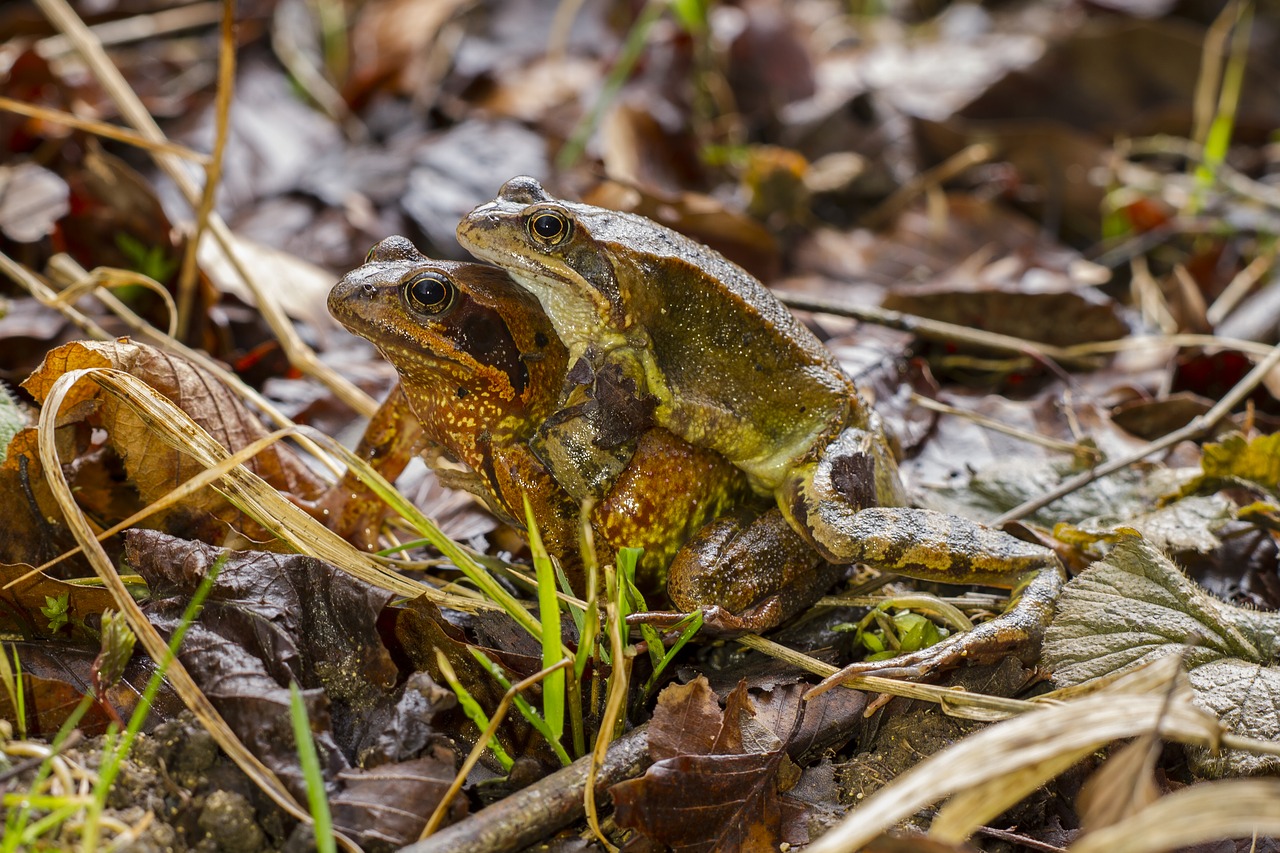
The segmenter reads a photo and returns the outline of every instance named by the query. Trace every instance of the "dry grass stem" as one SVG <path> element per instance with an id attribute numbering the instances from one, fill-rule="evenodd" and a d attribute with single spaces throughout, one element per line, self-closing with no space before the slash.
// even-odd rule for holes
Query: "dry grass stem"
<path id="1" fill-rule="evenodd" d="M 161 349 L 178 354 L 220 379 L 225 385 L 251 404 L 279 429 L 291 429 L 297 425 L 272 403 L 225 366 L 202 351 L 191 348 L 171 335 L 163 333 L 136 313 L 106 289 L 98 289 L 95 294 L 101 303 L 110 310 L 134 332 L 158 345 Z M 58 254 L 49 260 L 51 274 L 68 283 L 68 287 L 74 287 L 77 282 L 94 279 L 98 272 L 88 273 L 68 255 Z M 300 434 L 298 442 L 335 476 L 341 475 L 343 469 L 332 457 L 307 437 Z M 61 310 L 62 302 L 55 294 L 51 301 L 45 303 Z M 170 299 L 166 304 L 173 305 Z"/>
<path id="2" fill-rule="evenodd" d="M 175 337 L 187 339 L 191 326 L 193 313 L 198 304 L 198 277 L 197 254 L 199 244 L 206 230 L 221 179 L 223 162 L 229 134 L 229 117 L 236 65 L 235 40 L 235 0 L 223 0 L 219 44 L 218 76 L 215 97 L 215 122 L 213 150 L 205 165 L 205 180 L 196 211 L 194 228 L 186 243 L 177 283 L 178 305 Z"/>
<path id="3" fill-rule="evenodd" d="M 41 412 L 39 426 L 39 452 L 50 486 L 68 525 L 104 585 L 109 591 L 145 650 L 158 663 L 168 660 L 167 642 L 153 627 L 125 587 L 109 557 L 95 538 L 91 525 L 78 506 L 63 472 L 55 443 L 57 419 L 66 395 L 82 380 L 101 381 L 103 371 L 76 370 L 61 376 L 51 388 Z M 310 815 L 297 804 L 277 776 L 257 759 L 236 737 L 178 660 L 170 661 L 166 674 L 175 691 L 233 761 L 279 806 L 300 821 L 310 823 Z M 343 839 L 346 850 L 359 850 L 351 841 Z M 151 395 L 156 394 L 137 380 L 132 380 Z"/>
<path id="4" fill-rule="evenodd" d="M 217 22 L 221 13 L 221 0 L 210 0 L 148 14 L 141 14 L 100 23 L 90 27 L 91 32 L 103 45 L 118 45 L 152 38 L 183 30 L 204 27 Z M 39 40 L 35 46 L 36 52 L 45 60 L 54 60 L 74 50 L 73 44 L 66 36 L 56 35 Z"/>
<path id="5" fill-rule="evenodd" d="M 1181 677 L 1181 658 L 1170 655 L 1122 679 L 1099 693 L 1071 702 L 1046 707 L 988 727 L 921 762 L 875 794 L 809 848 L 810 853 L 831 853 L 858 849 L 917 811 L 953 794 L 983 785 L 1000 785 L 1004 777 L 1030 768 L 1046 781 L 1066 760 L 1061 756 L 1099 748 L 1115 740 L 1156 730 L 1164 738 L 1214 748 L 1220 741 L 1221 728 L 1216 718 L 1195 705 L 1190 688 Z M 1013 777 L 1018 789 L 1026 789 L 1031 777 L 1020 775 Z M 959 831 L 961 821 L 949 824 L 949 831 Z"/>
<path id="6" fill-rule="evenodd" d="M 331 390 L 338 398 L 361 414 L 371 416 L 377 407 L 376 402 L 348 380 L 320 361 L 313 350 L 304 342 L 277 302 L 242 262 L 233 247 L 234 241 L 230 229 L 218 214 L 211 213 L 208 220 L 210 231 L 233 267 L 254 295 L 264 319 L 275 333 L 291 363 L 305 374 L 313 376 Z M 145 137 L 159 142 L 165 139 L 164 134 L 108 57 L 100 44 L 65 0 L 35 0 L 46 15 L 76 46 L 94 76 L 116 104 L 127 121 Z M 198 208 L 201 190 L 178 158 L 154 151 L 155 161 L 178 187 L 194 209 Z"/>
<path id="7" fill-rule="evenodd" d="M 129 130 L 100 120 L 84 118 L 64 111 L 42 105 L 25 103 L 0 95 L 0 109 L 51 123 L 70 127 L 149 151 L 170 154 L 203 165 L 208 161 L 207 156 L 180 144 L 166 140 L 156 141 Z"/>

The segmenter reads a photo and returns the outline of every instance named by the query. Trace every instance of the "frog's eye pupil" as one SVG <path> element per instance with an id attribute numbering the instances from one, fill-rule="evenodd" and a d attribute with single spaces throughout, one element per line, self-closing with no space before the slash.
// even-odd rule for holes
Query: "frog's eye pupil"
<path id="1" fill-rule="evenodd" d="M 534 215 L 530 222 L 530 230 L 534 237 L 541 242 L 548 245 L 554 245 L 564 241 L 569 232 L 569 223 L 560 213 L 548 211 Z"/>
<path id="2" fill-rule="evenodd" d="M 419 274 L 408 281 L 404 287 L 404 298 L 409 307 L 420 313 L 429 314 L 440 314 L 452 303 L 455 291 L 452 283 L 445 277 L 437 272 Z"/>

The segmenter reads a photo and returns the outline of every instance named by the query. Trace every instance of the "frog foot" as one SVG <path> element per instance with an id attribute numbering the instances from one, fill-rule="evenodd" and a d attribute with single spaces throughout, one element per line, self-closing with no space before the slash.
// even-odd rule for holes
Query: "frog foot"
<path id="1" fill-rule="evenodd" d="M 701 635 L 716 638 L 729 638 L 749 633 L 761 633 L 778 626 L 792 614 L 783 596 L 775 595 L 742 613 L 736 613 L 715 604 L 692 611 L 702 615 Z M 626 618 L 629 625 L 647 624 L 665 630 L 675 629 L 680 623 L 688 621 L 694 613 L 675 611 L 651 611 L 631 614 Z"/>
<path id="2" fill-rule="evenodd" d="M 913 681 L 922 681 L 968 663 L 994 663 L 1013 653 L 1028 663 L 1037 659 L 1043 634 L 1054 613 L 1055 603 L 1064 582 L 1060 568 L 1053 564 L 1033 573 L 1014 591 L 1009 607 L 1002 614 L 965 632 L 952 635 L 930 647 L 885 660 L 856 662 L 828 677 L 807 694 L 807 699 L 840 684 L 855 676 L 874 676 Z"/>

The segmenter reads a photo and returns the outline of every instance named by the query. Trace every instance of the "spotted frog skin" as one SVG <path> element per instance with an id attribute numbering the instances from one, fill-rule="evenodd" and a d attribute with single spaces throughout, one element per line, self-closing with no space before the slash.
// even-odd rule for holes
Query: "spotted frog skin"
<path id="1" fill-rule="evenodd" d="M 571 381 L 563 400 L 602 395 L 591 389 L 600 376 L 621 376 L 650 407 L 652 422 L 696 446 L 716 451 L 745 473 L 756 492 L 771 497 L 796 532 L 830 563 L 862 563 L 913 577 L 1001 586 L 1016 590 L 1009 611 L 932 649 L 861 669 L 918 678 L 967 658 L 997 656 L 1040 635 L 1064 577 L 1054 552 L 961 518 L 901 506 L 905 499 L 894 462 L 875 417 L 827 350 L 759 281 L 714 251 L 644 217 L 556 199 L 530 177 L 516 177 L 504 184 L 496 199 L 472 210 L 458 226 L 458 239 L 474 256 L 504 267 L 521 286 L 537 297 L 569 351 Z M 546 458 L 553 471 L 576 464 L 574 458 Z"/>
<path id="2" fill-rule="evenodd" d="M 352 332 L 370 339 L 397 370 L 401 381 L 372 420 L 359 451 L 393 477 L 420 444 L 461 464 L 471 473 L 450 482 L 476 493 L 504 522 L 524 529 L 523 498 L 528 495 L 543 540 L 581 590 L 578 533 L 580 505 L 555 479 L 529 447 L 537 428 L 558 408 L 569 356 L 537 301 L 512 283 L 504 271 L 484 265 L 429 260 L 404 237 L 389 237 L 370 250 L 365 264 L 345 276 L 329 293 L 329 311 Z M 678 608 L 705 608 L 778 621 L 814 600 L 831 582 L 833 573 L 782 518 L 754 495 L 744 475 L 714 452 L 688 444 L 664 429 L 650 428 L 608 457 L 626 462 L 610 479 L 591 515 L 600 560 L 610 560 L 619 546 L 644 547 L 638 573 L 642 587 L 658 588 L 670 570 L 669 593 Z M 347 501 L 337 529 L 367 540 L 382 512 L 347 478 Z M 724 584 L 714 567 L 731 564 L 737 570 L 746 569 Z"/>

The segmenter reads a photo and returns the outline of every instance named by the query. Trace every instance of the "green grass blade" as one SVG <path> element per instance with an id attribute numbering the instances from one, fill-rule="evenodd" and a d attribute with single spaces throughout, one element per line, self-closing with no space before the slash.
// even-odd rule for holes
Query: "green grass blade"
<path id="1" fill-rule="evenodd" d="M 668 6 L 668 0 L 649 0 L 629 32 L 619 57 L 607 76 L 600 93 L 590 112 L 579 122 L 568 140 L 555 157 L 558 169 L 568 169 L 580 158 L 590 137 L 599 124 L 604 113 L 614 101 L 637 62 L 648 40 L 650 32 Z"/>
<path id="2" fill-rule="evenodd" d="M 563 765 L 567 766 L 573 761 L 560 742 L 560 740 L 552 731 L 537 709 L 518 693 L 513 695 L 512 701 L 523 716 L 545 739 Z M 501 668 L 478 648 L 470 647 L 469 651 L 475 658 L 505 690 L 511 690 L 511 683 Z"/>
<path id="3" fill-rule="evenodd" d="M 481 706 L 460 682 L 452 666 L 442 651 L 437 648 L 436 652 L 438 665 L 446 681 L 457 697 L 461 708 L 474 725 L 483 733 L 489 725 L 489 718 Z M 514 761 L 494 736 L 487 747 L 505 770 L 510 771 Z"/>
<path id="4" fill-rule="evenodd" d="M 542 632 L 542 667 L 547 668 L 563 660 L 559 603 L 553 566 L 540 535 L 528 496 L 523 497 L 528 538 L 537 580 L 537 591 Z M 561 669 L 549 674 L 543 682 L 543 714 L 548 727 L 554 735 L 553 741 L 558 743 L 563 734 L 565 714 L 565 671 Z"/>
<path id="5" fill-rule="evenodd" d="M 309 811 L 313 820 L 316 849 L 321 853 L 336 853 L 336 845 L 324 781 L 307 714 L 301 691 L 296 682 L 290 681 L 290 716 L 298 754 L 305 782 Z"/>

